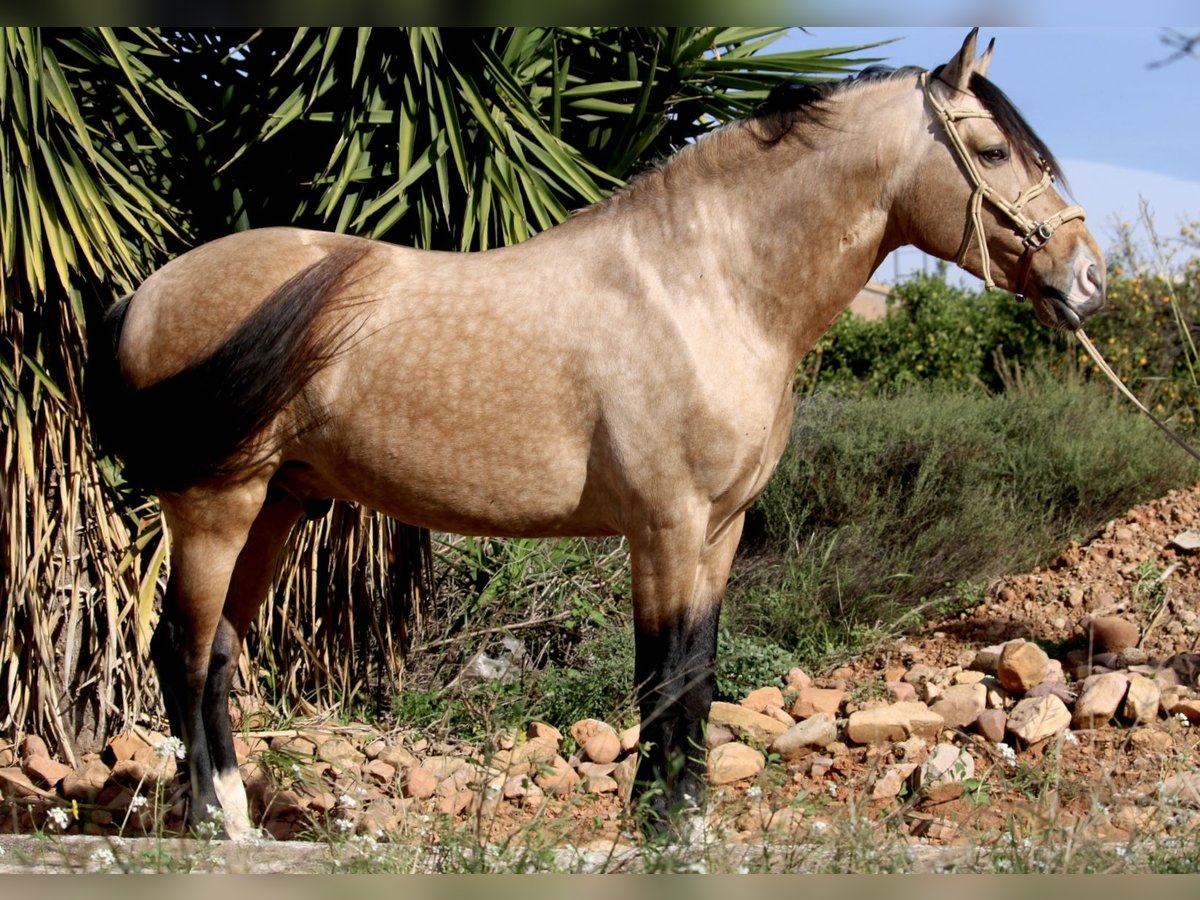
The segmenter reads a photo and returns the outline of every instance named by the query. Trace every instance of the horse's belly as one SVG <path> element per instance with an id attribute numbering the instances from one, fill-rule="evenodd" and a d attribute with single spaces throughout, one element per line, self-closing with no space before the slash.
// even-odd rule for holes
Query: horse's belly
<path id="1" fill-rule="evenodd" d="M 577 451 L 561 440 L 535 445 L 497 435 L 492 441 L 461 433 L 450 441 L 434 431 L 417 430 L 385 442 L 348 428 L 338 434 L 337 451 L 312 457 L 307 490 L 361 503 L 404 522 L 440 531 L 499 536 L 611 535 L 619 530 L 615 503 L 590 475 L 586 451 Z"/>

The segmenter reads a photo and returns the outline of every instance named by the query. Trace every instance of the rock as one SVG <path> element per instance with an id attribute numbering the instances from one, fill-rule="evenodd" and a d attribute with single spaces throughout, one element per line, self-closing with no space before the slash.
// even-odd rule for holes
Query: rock
<path id="1" fill-rule="evenodd" d="M 1168 545 L 1175 549 L 1187 553 L 1200 549 L 1200 532 L 1193 530 L 1185 530 L 1172 537 Z"/>
<path id="2" fill-rule="evenodd" d="M 415 755 L 405 748 L 399 745 L 388 745 L 377 754 L 377 759 L 387 763 L 398 770 L 408 769 L 419 765 L 419 761 Z"/>
<path id="3" fill-rule="evenodd" d="M 542 738 L 553 740 L 555 744 L 555 749 L 561 746 L 563 738 L 562 733 L 556 728 L 544 722 L 531 722 L 527 728 L 527 737 L 532 740 Z"/>
<path id="4" fill-rule="evenodd" d="M 599 731 L 592 735 L 581 748 L 581 752 L 586 759 L 598 763 L 610 763 L 616 760 L 621 752 L 620 739 L 614 730 L 610 728 Z"/>
<path id="5" fill-rule="evenodd" d="M 25 736 L 21 742 L 19 757 L 22 761 L 35 757 L 42 757 L 49 758 L 50 754 L 48 746 L 44 740 L 39 736 L 30 734 Z"/>
<path id="6" fill-rule="evenodd" d="M 736 734 L 747 738 L 763 746 L 769 746 L 774 739 L 787 730 L 786 726 L 772 718 L 737 705 L 718 701 L 712 703 L 709 721 L 729 728 Z"/>
<path id="7" fill-rule="evenodd" d="M 368 761 L 363 768 L 364 773 L 368 779 L 382 785 L 390 785 L 396 777 L 397 769 L 390 764 L 377 758 Z"/>
<path id="8" fill-rule="evenodd" d="M 1200 808 L 1200 774 L 1192 772 L 1167 777 L 1159 786 L 1159 796 L 1164 800 L 1189 806 L 1193 808 Z"/>
<path id="9" fill-rule="evenodd" d="M 950 682 L 955 685 L 960 685 L 977 684 L 982 683 L 987 676 L 984 672 L 976 670 L 966 670 L 955 673 Z"/>
<path id="10" fill-rule="evenodd" d="M 812 680 L 804 671 L 796 667 L 791 668 L 785 677 L 785 683 L 788 689 L 797 692 L 806 688 L 812 686 Z"/>
<path id="11" fill-rule="evenodd" d="M 778 721 L 786 727 L 790 728 L 796 721 L 790 714 L 779 707 L 767 707 L 764 712 L 764 715 L 768 715 Z"/>
<path id="12" fill-rule="evenodd" d="M 1081 623 L 1091 645 L 1095 650 L 1117 654 L 1124 650 L 1137 644 L 1141 632 L 1137 625 L 1117 616 L 1086 617 Z"/>
<path id="13" fill-rule="evenodd" d="M 64 777 L 60 787 L 60 792 L 65 799 L 86 803 L 93 803 L 109 778 L 110 772 L 109 767 L 99 760 L 92 760 Z"/>
<path id="14" fill-rule="evenodd" d="M 1068 727 L 1071 722 L 1071 713 L 1058 697 L 1051 695 L 1034 698 L 1026 698 L 1018 702 L 1008 717 L 1007 729 L 1027 746 L 1035 744 Z"/>
<path id="15" fill-rule="evenodd" d="M 916 689 L 912 684 L 902 681 L 886 682 L 886 688 L 890 702 L 912 702 L 917 700 L 917 693 Z"/>
<path id="16" fill-rule="evenodd" d="M 728 784 L 752 778 L 758 775 L 765 767 L 765 760 L 762 754 L 752 747 L 739 743 L 729 743 L 716 748 L 708 754 L 708 778 L 713 785 Z"/>
<path id="17" fill-rule="evenodd" d="M 580 720 L 571 725 L 568 731 L 578 746 L 582 748 L 592 737 L 602 732 L 610 733 L 616 738 L 615 728 L 600 720 L 588 718 Z"/>
<path id="18" fill-rule="evenodd" d="M 592 794 L 601 794 L 617 793 L 619 789 L 619 785 L 615 778 L 607 775 L 587 775 L 582 777 L 582 784 L 585 791 Z"/>
<path id="19" fill-rule="evenodd" d="M 1028 642 L 1006 644 L 997 663 L 997 677 L 1001 685 L 1009 692 L 1022 694 L 1043 681 L 1047 676 L 1049 659 L 1046 653 L 1036 644 Z"/>
<path id="20" fill-rule="evenodd" d="M 149 743 L 136 734 L 127 732 L 115 735 L 104 749 L 109 761 L 114 763 L 119 761 L 133 759 L 137 752 L 150 747 Z"/>
<path id="21" fill-rule="evenodd" d="M 576 768 L 581 776 L 611 776 L 617 768 L 617 763 L 610 763 L 602 764 L 591 762 L 581 762 Z"/>
<path id="22" fill-rule="evenodd" d="M 619 762 L 611 775 L 618 783 L 620 797 L 627 802 L 630 798 L 638 764 L 637 756 L 631 754 Z"/>
<path id="23" fill-rule="evenodd" d="M 1006 645 L 1002 644 L 986 647 L 976 652 L 974 659 L 971 664 L 970 668 L 988 675 L 996 675 L 1000 657 Z M 1017 642 L 1022 642 L 1019 638 Z"/>
<path id="24" fill-rule="evenodd" d="M 621 753 L 630 753 L 637 749 L 638 741 L 642 735 L 641 727 L 637 725 L 631 725 L 617 735 L 621 740 Z"/>
<path id="25" fill-rule="evenodd" d="M 707 750 L 713 749 L 718 746 L 734 741 L 736 738 L 732 730 L 723 725 L 715 724 L 710 722 L 705 730 L 705 745 Z"/>
<path id="26" fill-rule="evenodd" d="M 568 762 L 560 756 L 556 757 L 548 766 L 544 764 L 534 777 L 534 783 L 546 794 L 560 796 L 571 793 L 580 784 L 580 776 Z"/>
<path id="27" fill-rule="evenodd" d="M 784 699 L 780 688 L 768 686 L 755 690 L 740 701 L 740 705 L 752 711 L 767 714 L 768 707 L 782 708 L 784 704 Z"/>
<path id="28" fill-rule="evenodd" d="M 1168 716 L 1172 715 L 1177 704 L 1188 697 L 1188 689 L 1182 686 L 1174 685 L 1162 685 L 1160 681 L 1160 709 L 1163 715 Z"/>
<path id="29" fill-rule="evenodd" d="M 423 766 L 418 766 L 410 769 L 405 774 L 402 790 L 403 796 L 417 799 L 423 799 L 434 796 L 439 783 L 437 775 Z"/>
<path id="30" fill-rule="evenodd" d="M 1161 697 L 1161 690 L 1154 680 L 1141 674 L 1131 673 L 1128 677 L 1128 688 L 1121 711 L 1122 717 L 1131 722 L 1151 723 L 1157 719 Z"/>
<path id="31" fill-rule="evenodd" d="M 476 794 L 472 789 L 460 788 L 439 797 L 437 803 L 438 810 L 446 815 L 455 816 L 462 814 L 476 802 Z"/>
<path id="32" fill-rule="evenodd" d="M 135 759 L 124 759 L 114 763 L 110 776 L 112 782 L 128 787 L 136 791 L 141 789 L 145 786 L 157 783 L 153 770 L 143 762 Z"/>
<path id="33" fill-rule="evenodd" d="M 42 795 L 29 778 L 20 768 L 14 767 L 0 768 L 0 795 L 7 799 L 19 800 L 40 797 Z"/>
<path id="34" fill-rule="evenodd" d="M 365 757 L 352 742 L 340 737 L 332 737 L 322 742 L 317 748 L 316 753 L 317 758 L 332 765 L 346 770 L 359 767 L 364 763 Z"/>
<path id="35" fill-rule="evenodd" d="M 1171 711 L 1171 715 L 1183 715 L 1192 723 L 1200 722 L 1200 700 L 1191 698 L 1186 698 L 1180 700 L 1175 703 Z"/>
<path id="36" fill-rule="evenodd" d="M 845 691 L 840 689 L 828 689 L 809 687 L 800 690 L 792 707 L 791 714 L 797 719 L 804 719 L 819 713 L 837 714 L 845 695 Z"/>
<path id="37" fill-rule="evenodd" d="M 1065 705 L 1069 706 L 1074 703 L 1075 697 L 1064 681 L 1044 681 L 1030 689 L 1024 696 L 1033 698 L 1052 695 L 1058 697 Z"/>
<path id="38" fill-rule="evenodd" d="M 928 753 L 928 742 L 923 738 L 914 736 L 893 745 L 892 751 L 896 759 L 906 762 L 920 763 Z"/>
<path id="39" fill-rule="evenodd" d="M 918 763 L 897 763 L 886 766 L 872 786 L 870 797 L 877 800 L 890 799 L 898 795 L 909 777 L 917 769 Z"/>
<path id="40" fill-rule="evenodd" d="M 510 800 L 519 798 L 524 796 L 533 785 L 533 783 L 529 777 L 524 775 L 514 775 L 505 779 L 502 790 L 502 796 L 506 799 Z"/>
<path id="41" fill-rule="evenodd" d="M 982 712 L 975 723 L 976 731 L 987 740 L 992 743 L 998 743 L 1003 742 L 1007 724 L 1007 717 L 1002 709 L 989 709 Z"/>
<path id="42" fill-rule="evenodd" d="M 56 785 L 73 771 L 70 767 L 46 756 L 33 756 L 26 759 L 21 766 L 22 770 L 29 777 L 33 783 L 49 789 L 54 789 Z"/>
<path id="43" fill-rule="evenodd" d="M 944 690 L 941 696 L 931 707 L 932 711 L 943 717 L 945 728 L 969 728 L 986 708 L 987 691 L 982 683 L 951 685 Z"/>
<path id="44" fill-rule="evenodd" d="M 559 740 L 550 735 L 532 737 L 524 743 L 517 745 L 512 752 L 512 763 L 517 766 L 534 766 L 551 762 L 557 756 Z"/>
<path id="45" fill-rule="evenodd" d="M 836 740 L 837 732 L 834 716 L 827 713 L 818 713 L 794 725 L 774 740 L 770 747 L 772 751 L 779 754 L 782 759 L 789 760 L 805 755 L 813 747 L 824 747 Z"/>
<path id="46" fill-rule="evenodd" d="M 961 796 L 963 789 L 962 783 L 974 776 L 975 769 L 974 760 L 965 748 L 961 748 L 951 743 L 939 743 L 921 765 L 912 773 L 912 784 L 914 793 L 920 793 L 933 802 L 943 802 Z"/>
<path id="47" fill-rule="evenodd" d="M 899 741 L 914 735 L 925 737 L 933 737 L 942 729 L 945 720 L 920 702 L 905 702 L 853 712 L 849 718 L 846 733 L 850 740 L 860 744 Z"/>
<path id="48" fill-rule="evenodd" d="M 1165 661 L 1162 674 L 1169 672 L 1175 674 L 1178 684 L 1200 686 L 1198 678 L 1200 674 L 1200 653 L 1190 652 L 1185 652 L 1173 655 Z"/>

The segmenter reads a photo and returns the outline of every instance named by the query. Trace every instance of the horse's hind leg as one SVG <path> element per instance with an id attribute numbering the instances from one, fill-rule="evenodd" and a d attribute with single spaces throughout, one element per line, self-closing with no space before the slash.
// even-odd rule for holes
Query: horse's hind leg
<path id="1" fill-rule="evenodd" d="M 212 648 L 203 703 L 203 715 L 214 772 L 214 788 L 222 809 L 225 829 L 230 838 L 237 840 L 251 835 L 254 830 L 250 821 L 246 794 L 237 763 L 228 705 L 231 685 L 244 638 L 262 603 L 268 595 L 275 573 L 279 556 L 295 523 L 304 509 L 291 495 L 281 494 L 269 496 L 253 525 L 237 560 Z"/>
<path id="2" fill-rule="evenodd" d="M 194 488 L 160 498 L 171 536 L 171 571 L 161 615 L 150 647 L 174 730 L 185 746 L 191 794 L 189 821 L 191 825 L 210 819 L 209 809 L 220 808 L 213 784 L 213 764 L 202 710 L 212 650 L 233 572 L 266 492 L 265 482 L 251 482 L 228 488 Z"/>
<path id="3" fill-rule="evenodd" d="M 704 519 L 669 529 L 657 529 L 640 539 L 630 536 L 636 629 L 635 674 L 641 720 L 641 742 L 645 748 L 635 777 L 635 800 L 644 797 L 650 826 L 658 830 L 668 825 L 672 816 L 702 803 L 706 787 L 704 729 L 709 714 L 715 682 L 715 662 L 719 613 L 732 560 L 741 534 L 743 519 L 739 514 L 706 536 Z"/>

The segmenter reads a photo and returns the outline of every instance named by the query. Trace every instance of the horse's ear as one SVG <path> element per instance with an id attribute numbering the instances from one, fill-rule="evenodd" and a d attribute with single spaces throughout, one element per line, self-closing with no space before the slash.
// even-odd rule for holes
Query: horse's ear
<path id="1" fill-rule="evenodd" d="M 966 92 L 970 77 L 974 69 L 978 30 L 976 26 L 967 36 L 958 54 L 949 61 L 943 69 L 940 79 L 956 90 Z"/>
<path id="2" fill-rule="evenodd" d="M 992 59 L 995 43 L 995 39 L 993 36 L 984 52 L 974 65 L 974 72 L 985 78 Z"/>

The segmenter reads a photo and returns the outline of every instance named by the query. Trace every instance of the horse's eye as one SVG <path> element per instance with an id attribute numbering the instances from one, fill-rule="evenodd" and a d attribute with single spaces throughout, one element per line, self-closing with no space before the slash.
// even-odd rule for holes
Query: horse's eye
<path id="1" fill-rule="evenodd" d="M 979 156 L 986 162 L 993 164 L 999 164 L 1009 160 L 1009 152 L 1007 147 L 1001 145 L 990 147 L 980 151 Z"/>

